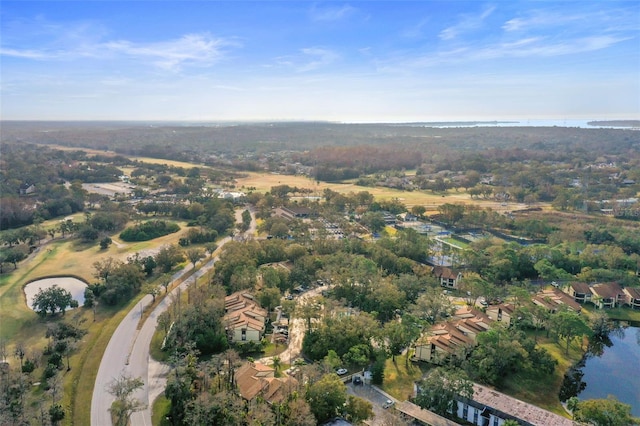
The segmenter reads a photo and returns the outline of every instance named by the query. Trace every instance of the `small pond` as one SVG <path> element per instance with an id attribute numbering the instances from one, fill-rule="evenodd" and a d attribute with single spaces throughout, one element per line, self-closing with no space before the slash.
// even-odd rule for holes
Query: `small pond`
<path id="1" fill-rule="evenodd" d="M 640 327 L 631 326 L 612 332 L 609 337 L 609 341 L 602 345 L 596 345 L 575 368 L 567 373 L 560 396 L 561 400 L 565 400 L 577 394 L 580 400 L 593 399 L 603 399 L 610 395 L 615 396 L 619 401 L 631 405 L 633 416 L 640 416 L 640 382 L 637 375 L 637 369 L 640 365 Z"/>
<path id="2" fill-rule="evenodd" d="M 74 300 L 78 301 L 80 307 L 84 304 L 84 292 L 87 285 L 85 282 L 73 277 L 56 277 L 54 278 L 45 278 L 34 281 L 31 282 L 24 287 L 24 291 L 26 298 L 28 307 L 33 309 L 33 299 L 40 289 L 44 290 L 55 285 L 70 292 Z"/>

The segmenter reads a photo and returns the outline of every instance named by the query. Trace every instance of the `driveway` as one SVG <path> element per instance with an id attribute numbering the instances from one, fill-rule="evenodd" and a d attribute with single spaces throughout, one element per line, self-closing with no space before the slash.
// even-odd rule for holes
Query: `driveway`
<path id="1" fill-rule="evenodd" d="M 356 385 L 352 383 L 347 383 L 347 393 L 364 399 L 372 403 L 372 408 L 375 416 L 366 423 L 373 426 L 382 426 L 388 424 L 388 417 L 394 413 L 393 408 L 384 409 L 383 405 L 389 398 L 396 403 L 399 403 L 396 399 L 385 394 L 380 391 L 375 387 L 368 384 Z"/>
<path id="2" fill-rule="evenodd" d="M 290 321 L 289 328 L 289 343 L 287 348 L 281 353 L 277 355 L 283 363 L 291 364 L 296 358 L 300 357 L 303 339 L 305 332 L 305 321 L 301 318 L 294 318 Z M 305 304 L 310 299 L 321 294 L 322 291 L 331 288 L 328 286 L 320 286 L 304 293 L 295 299 L 297 306 Z M 272 363 L 272 357 L 263 357 L 257 361 L 268 365 Z"/>

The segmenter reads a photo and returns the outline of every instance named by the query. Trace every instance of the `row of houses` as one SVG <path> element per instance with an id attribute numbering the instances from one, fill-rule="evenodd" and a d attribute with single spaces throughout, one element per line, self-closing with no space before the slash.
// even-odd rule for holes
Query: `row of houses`
<path id="1" fill-rule="evenodd" d="M 532 299 L 537 305 L 548 307 L 550 311 L 555 311 L 558 304 L 563 304 L 580 313 L 581 306 L 575 304 L 593 303 L 598 309 L 628 306 L 634 309 L 640 309 L 640 288 L 630 287 L 623 287 L 616 282 L 589 284 L 581 282 L 573 282 L 562 288 L 562 292 L 555 290 L 547 290 Z M 438 280 L 442 287 L 453 289 L 457 289 L 462 277 L 462 272 L 444 266 L 434 266 L 432 273 Z"/>
<path id="2" fill-rule="evenodd" d="M 640 288 L 628 287 L 622 288 L 617 282 L 601 283 L 590 285 L 586 283 L 579 282 L 575 282 L 568 285 L 562 289 L 573 298 L 576 302 L 581 303 L 592 302 L 598 309 L 620 307 L 626 305 L 634 309 L 640 309 Z"/>
<path id="3" fill-rule="evenodd" d="M 513 318 L 516 306 L 510 303 L 504 303 L 496 305 L 489 305 L 483 312 L 473 307 L 465 306 L 458 309 L 450 321 L 433 325 L 416 343 L 415 359 L 435 363 L 439 363 L 446 358 L 456 354 L 463 348 L 475 345 L 477 335 L 491 328 L 492 322 L 500 322 L 509 326 Z M 568 309 L 579 313 L 583 307 L 572 298 L 572 297 L 556 288 L 543 290 L 532 297 L 532 303 L 544 307 L 548 312 L 554 313 L 561 309 Z"/>

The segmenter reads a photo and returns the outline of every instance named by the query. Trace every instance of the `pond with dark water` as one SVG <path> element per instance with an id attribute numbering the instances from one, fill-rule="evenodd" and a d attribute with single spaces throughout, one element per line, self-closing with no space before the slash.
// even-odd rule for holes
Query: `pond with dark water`
<path id="1" fill-rule="evenodd" d="M 631 405 L 633 416 L 640 417 L 640 379 L 638 371 L 640 367 L 640 326 L 628 326 L 612 332 L 609 336 L 609 340 L 600 345 L 596 344 L 574 368 L 567 373 L 560 394 L 560 399 L 564 401 L 571 397 L 577 395 L 580 400 L 595 399 L 603 399 L 612 394 L 621 402 Z"/>

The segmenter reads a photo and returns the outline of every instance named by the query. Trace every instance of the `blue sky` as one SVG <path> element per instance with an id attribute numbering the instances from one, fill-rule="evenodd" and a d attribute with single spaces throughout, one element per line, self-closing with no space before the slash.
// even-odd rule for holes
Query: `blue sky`
<path id="1" fill-rule="evenodd" d="M 392 1 L 313 2 L 309 1 L 204 1 L 46 1 L 2 1 L 0 9 L 0 102 L 2 119 L 69 120 L 330 120 L 343 122 L 536 119 L 640 119 L 640 2 L 634 1 Z"/>

